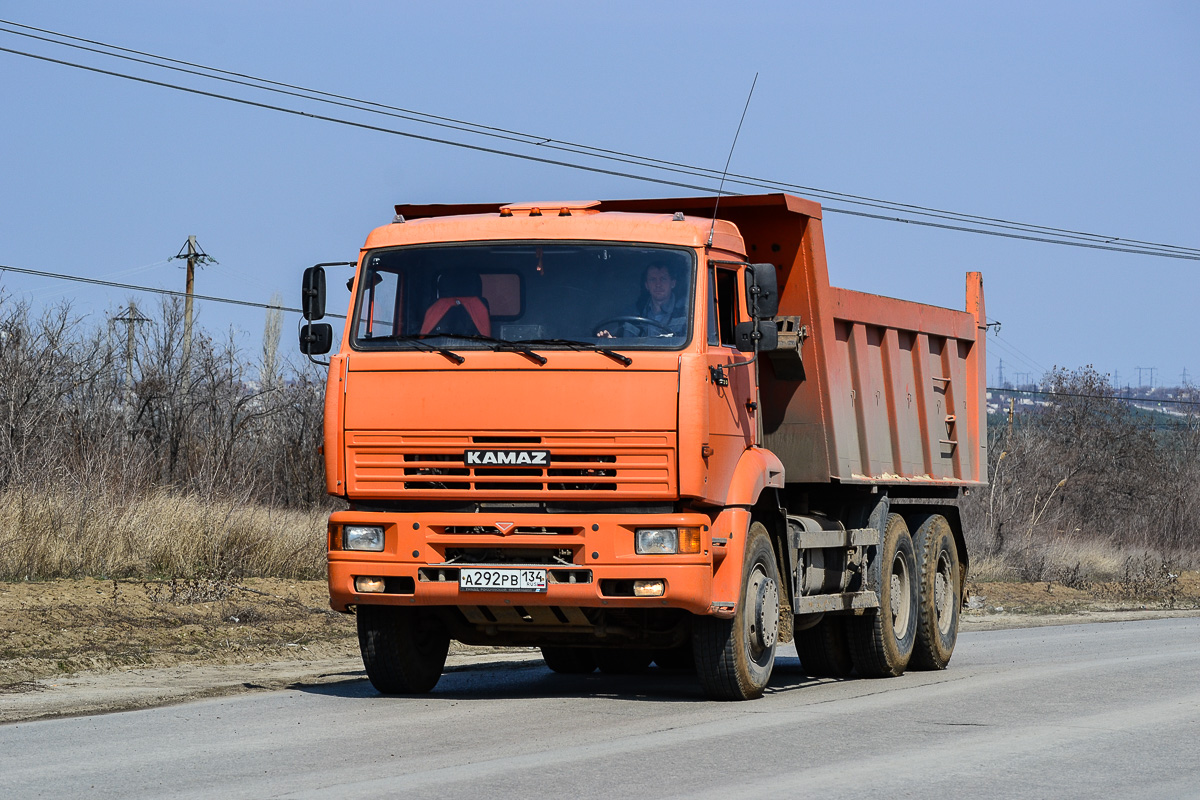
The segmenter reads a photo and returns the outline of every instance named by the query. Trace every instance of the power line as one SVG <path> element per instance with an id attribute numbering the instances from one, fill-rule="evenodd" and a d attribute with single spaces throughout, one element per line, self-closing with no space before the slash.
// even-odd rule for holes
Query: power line
<path id="1" fill-rule="evenodd" d="M 0 47 L 0 51 L 105 75 L 254 107 L 398 136 L 480 152 L 516 158 L 529 161 L 599 173 L 707 192 L 716 192 L 713 188 L 583 165 L 444 139 L 304 111 L 169 83 L 11 49 Z"/>
<path id="2" fill-rule="evenodd" d="M 0 264 L 0 274 L 6 271 L 15 273 L 84 283 L 122 289 L 176 297 L 186 298 L 186 292 L 130 284 L 67 274 L 18 267 Z M 243 300 L 198 294 L 193 294 L 192 297 L 200 300 L 272 310 L 302 313 L 302 309 Z M 345 315 L 325 314 L 330 318 L 345 319 Z"/>
<path id="3" fill-rule="evenodd" d="M 3 23 L 77 41 L 195 68 L 185 69 L 0 27 L 0 31 L 152 66 L 314 101 L 458 130 L 472 135 L 489 136 L 530 146 L 545 147 L 588 157 L 600 158 L 713 180 L 721 174 L 716 170 L 553 139 L 386 105 L 182 61 L 0 19 Z M 824 211 L 873 219 L 1044 243 L 1188 260 L 1200 260 L 1200 249 L 1089 233 L 949 211 L 751 177 L 731 174 L 732 183 L 782 191 L 798 190 L 823 199 L 829 198 L 875 208 L 969 223 L 961 226 L 826 206 Z M 144 83 L 243 104 L 436 143 L 559 166 L 702 191 L 714 191 L 709 187 L 533 156 L 355 122 L 144 78 L 2 47 L 5 52 Z M 1001 230 L 978 229 L 974 224 L 991 226 Z M 221 75 L 248 79 L 241 81 Z M 1007 231 L 1026 231 L 1024 235 Z"/>
<path id="4" fill-rule="evenodd" d="M 516 142 L 566 151 L 597 158 L 604 158 L 714 179 L 725 174 L 718 170 L 521 132 L 323 91 L 190 62 L 1 19 L 2 23 L 68 40 L 62 41 L 28 33 L 0 28 L 3 32 L 160 68 L 354 109 Z M 962 220 L 1009 229 L 1036 231 L 1107 244 L 1119 241 L 1126 243 L 1200 255 L 1200 249 L 1090 233 L 891 201 L 778 181 L 767 183 L 765 179 L 729 172 L 728 177 L 737 182 L 761 187 L 795 189 L 813 196 L 946 219 Z M 74 41 L 94 45 L 100 49 L 70 43 Z M 120 53 L 130 53 L 153 60 L 125 56 Z M 838 213 L 849 213 L 840 209 L 826 209 Z"/>

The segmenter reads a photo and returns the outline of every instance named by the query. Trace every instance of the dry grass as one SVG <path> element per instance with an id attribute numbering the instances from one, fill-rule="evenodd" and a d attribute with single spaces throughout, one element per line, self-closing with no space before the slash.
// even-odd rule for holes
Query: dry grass
<path id="1" fill-rule="evenodd" d="M 1023 546 L 972 558 L 970 584 L 1044 585 L 1047 594 L 1057 591 L 1061 601 L 1064 590 L 1086 593 L 1096 599 L 1171 608 L 1196 606 L 1199 574 L 1195 569 L 1195 559 L 1144 550 L 1140 551 L 1076 537 L 1065 537 L 1048 542 L 1033 540 Z"/>
<path id="2" fill-rule="evenodd" d="M 1058 579 L 1062 582 L 1070 582 L 1062 579 L 1074 574 L 1094 580 L 1111 579 L 1120 575 L 1127 559 L 1143 553 L 1101 542 L 1077 537 L 1062 537 L 1046 541 L 1037 539 L 994 553 L 971 552 L 970 574 L 972 579 L 983 581 L 1018 581 L 1033 582 Z"/>
<path id="3" fill-rule="evenodd" d="M 13 488 L 0 493 L 0 580 L 41 580 L 88 576 L 100 578 L 210 577 L 237 578 L 247 576 L 318 580 L 325 575 L 325 510 L 299 511 L 275 509 L 229 499 L 207 499 L 161 490 L 136 498 L 73 487 L 52 487 L 40 490 Z"/>

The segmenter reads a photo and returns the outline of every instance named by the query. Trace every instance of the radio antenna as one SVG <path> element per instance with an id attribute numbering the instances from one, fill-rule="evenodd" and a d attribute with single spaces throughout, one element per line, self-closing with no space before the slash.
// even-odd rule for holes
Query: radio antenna
<path id="1" fill-rule="evenodd" d="M 712 245 L 720 199 L 723 192 L 723 186 L 743 122 L 757 81 L 758 73 L 756 72 L 739 122 L 721 179 L 716 200 L 714 204 L 714 212 L 709 235 L 706 246 L 711 247 Z"/>

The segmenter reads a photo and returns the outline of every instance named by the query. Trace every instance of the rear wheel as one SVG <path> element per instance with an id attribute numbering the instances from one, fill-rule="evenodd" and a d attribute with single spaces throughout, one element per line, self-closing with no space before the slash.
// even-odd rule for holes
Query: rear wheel
<path id="1" fill-rule="evenodd" d="M 859 674 L 865 677 L 892 677 L 901 675 L 908 665 L 914 649 L 918 617 L 918 585 L 916 563 L 912 539 L 902 516 L 893 513 L 888 515 L 883 538 L 868 566 L 869 583 L 878 587 L 880 606 L 861 616 L 851 617 L 850 642 L 854 665 Z"/>
<path id="2" fill-rule="evenodd" d="M 769 681 L 773 668 L 779 630 L 780 610 L 779 576 L 774 552 L 766 528 L 756 521 L 748 531 L 743 567 L 744 582 L 735 616 L 731 621 L 705 615 L 694 619 L 693 645 L 698 674 L 705 691 L 710 698 L 722 700 L 746 700 L 761 696 Z"/>
<path id="3" fill-rule="evenodd" d="M 540 651 L 548 668 L 557 673 L 564 674 L 589 674 L 595 671 L 597 667 L 595 656 L 593 651 L 587 648 L 554 646 L 543 646 Z"/>
<path id="4" fill-rule="evenodd" d="M 383 606 L 359 605 L 356 612 L 359 644 L 365 669 L 373 686 L 382 694 L 411 694 L 428 692 L 437 684 L 445 664 L 449 645 L 449 637 L 444 625 L 434 612 L 421 608 L 402 608 Z"/>
<path id="5" fill-rule="evenodd" d="M 959 561 L 957 547 L 948 521 L 942 515 L 930 515 L 922 523 L 913 537 L 918 566 L 919 586 L 918 621 L 915 646 L 910 669 L 940 670 L 946 667 L 952 655 L 956 642 L 959 623 L 959 606 L 961 601 Z"/>
<path id="6" fill-rule="evenodd" d="M 843 678 L 851 673 L 853 666 L 847 630 L 848 617 L 828 615 L 814 626 L 795 632 L 795 646 L 804 672 L 809 676 Z"/>

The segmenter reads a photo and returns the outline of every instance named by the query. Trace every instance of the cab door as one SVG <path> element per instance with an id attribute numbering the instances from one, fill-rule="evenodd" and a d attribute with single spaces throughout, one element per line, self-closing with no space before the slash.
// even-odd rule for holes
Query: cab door
<path id="1" fill-rule="evenodd" d="M 709 417 L 709 446 L 712 452 L 707 459 L 709 496 L 716 498 L 724 498 L 735 468 L 743 452 L 755 442 L 756 421 L 755 366 L 733 366 L 749 361 L 751 357 L 736 350 L 734 332 L 736 324 L 746 318 L 740 288 L 743 283 L 740 270 L 733 266 L 724 266 L 718 263 L 710 265 L 708 279 L 707 365 L 708 369 L 707 381 Z"/>

